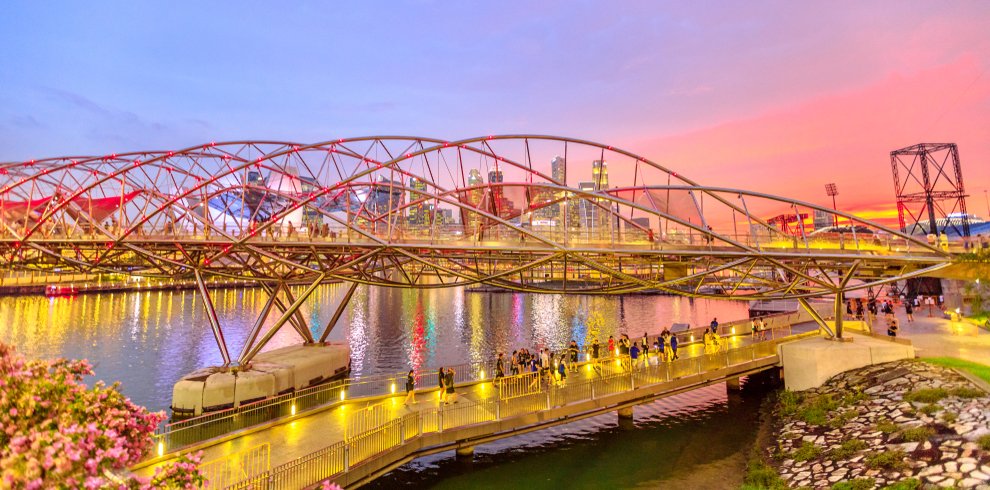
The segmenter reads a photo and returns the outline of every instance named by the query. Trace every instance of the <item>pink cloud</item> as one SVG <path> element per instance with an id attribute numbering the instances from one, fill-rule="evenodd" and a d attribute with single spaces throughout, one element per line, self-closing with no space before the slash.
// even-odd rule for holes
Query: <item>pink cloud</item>
<path id="1" fill-rule="evenodd" d="M 839 208 L 877 216 L 896 206 L 889 157 L 890 151 L 921 142 L 956 142 L 959 148 L 967 190 L 972 196 L 970 208 L 979 209 L 983 192 L 990 183 L 990 152 L 990 76 L 984 76 L 978 59 L 967 55 L 948 63 L 909 73 L 891 73 L 880 81 L 862 89 L 821 95 L 797 104 L 772 108 L 757 116 L 729 121 L 699 130 L 657 138 L 645 138 L 624 144 L 704 184 L 754 190 L 831 205 L 824 191 L 824 183 L 835 182 L 840 189 Z"/>

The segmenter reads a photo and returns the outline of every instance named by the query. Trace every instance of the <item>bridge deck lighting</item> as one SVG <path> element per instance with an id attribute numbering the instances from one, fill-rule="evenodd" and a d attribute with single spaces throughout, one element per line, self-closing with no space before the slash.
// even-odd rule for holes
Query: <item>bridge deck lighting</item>
<path id="1" fill-rule="evenodd" d="M 341 390 L 340 395 L 340 400 L 343 401 L 345 400 L 346 396 L 346 392 L 345 390 Z"/>
<path id="2" fill-rule="evenodd" d="M 392 382 L 390 386 L 390 390 L 391 394 L 395 394 L 396 390 L 396 383 L 394 382 Z"/>
<path id="3" fill-rule="evenodd" d="M 290 414 L 293 416 L 296 415 L 296 406 L 294 402 L 291 406 Z"/>
<path id="4" fill-rule="evenodd" d="M 157 446 L 157 453 L 159 457 L 163 456 L 164 452 L 164 443 L 160 441 Z"/>

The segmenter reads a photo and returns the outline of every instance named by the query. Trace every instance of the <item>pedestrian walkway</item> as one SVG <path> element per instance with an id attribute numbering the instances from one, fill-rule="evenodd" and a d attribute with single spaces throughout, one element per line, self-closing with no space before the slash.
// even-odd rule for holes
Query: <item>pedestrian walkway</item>
<path id="1" fill-rule="evenodd" d="M 582 363 L 575 372 L 569 372 L 567 380 L 560 386 L 549 386 L 545 380 L 534 388 L 508 401 L 499 395 L 497 385 L 487 381 L 457 387 L 458 397 L 456 403 L 440 406 L 436 389 L 417 392 L 414 404 L 403 406 L 403 393 L 370 403 L 357 399 L 330 409 L 307 412 L 276 424 L 246 430 L 227 440 L 221 440 L 201 447 L 204 461 L 217 461 L 264 444 L 270 444 L 271 466 L 277 467 L 310 458 L 338 443 L 359 440 L 364 434 L 403 420 L 416 420 L 417 427 L 392 427 L 396 440 L 375 443 L 385 446 L 360 450 L 369 454 L 401 444 L 411 432 L 419 434 L 428 432 L 431 428 L 438 432 L 475 423 L 500 420 L 508 417 L 531 414 L 582 400 L 592 400 L 616 393 L 632 391 L 637 387 L 669 381 L 735 365 L 741 366 L 757 357 L 757 347 L 763 357 L 775 357 L 774 341 L 755 342 L 748 334 L 722 338 L 725 346 L 719 353 L 706 353 L 701 343 L 685 345 L 678 351 L 682 360 L 669 363 L 659 363 L 654 355 L 649 364 L 639 360 L 631 374 L 628 368 L 628 358 L 621 362 L 617 359 Z M 813 323 L 778 327 L 776 335 L 818 331 Z M 150 474 L 160 462 L 137 470 L 138 474 Z M 350 462 L 344 461 L 346 467 L 360 461 L 351 447 Z"/>
<path id="2" fill-rule="evenodd" d="M 947 320 L 940 311 L 935 310 L 930 318 L 927 308 L 919 308 L 915 310 L 913 323 L 908 321 L 902 305 L 896 305 L 895 312 L 899 326 L 899 337 L 905 338 L 911 341 L 919 357 L 953 357 L 984 364 L 990 364 L 990 332 L 967 322 Z M 878 334 L 886 327 L 873 327 Z M 876 325 L 882 326 L 884 322 L 880 319 Z"/>

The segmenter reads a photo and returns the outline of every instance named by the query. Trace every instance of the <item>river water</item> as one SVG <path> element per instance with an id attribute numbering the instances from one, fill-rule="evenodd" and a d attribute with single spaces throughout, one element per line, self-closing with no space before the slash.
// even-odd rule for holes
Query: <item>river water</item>
<path id="1" fill-rule="evenodd" d="M 560 349 L 573 338 L 582 343 L 588 334 L 588 315 L 600 313 L 605 322 L 600 335 L 655 333 L 677 322 L 703 326 L 716 316 L 721 322 L 747 317 L 747 303 L 649 295 L 617 297 L 478 292 L 457 288 L 433 290 L 386 289 L 360 286 L 329 339 L 350 344 L 353 375 L 402 372 L 411 367 L 425 368 L 486 360 L 499 351 L 538 346 Z M 654 486 L 694 477 L 697 470 L 717 480 L 726 471 L 738 470 L 744 447 L 755 433 L 755 403 L 729 399 L 722 384 L 637 407 L 635 430 L 619 431 L 614 415 L 594 417 L 562 427 L 516 437 L 479 447 L 475 464 L 465 467 L 446 454 L 425 458 L 396 470 L 375 484 L 381 489 L 396 485 L 462 487 L 587 488 Z M 0 296 L 0 341 L 10 343 L 27 356 L 39 358 L 63 357 L 89 359 L 95 366 L 96 378 L 109 382 L 120 381 L 123 394 L 153 410 L 165 410 L 170 404 L 172 384 L 184 374 L 201 367 L 220 364 L 221 358 L 202 305 L 194 291 L 138 291 L 53 298 L 38 296 Z M 216 290 L 213 298 L 232 357 L 236 356 L 267 296 L 258 288 Z M 321 286 L 301 312 L 314 327 L 328 321 L 345 289 L 340 284 Z M 287 325 L 272 339 L 269 349 L 300 342 L 299 336 Z"/>
<path id="2" fill-rule="evenodd" d="M 545 345 L 558 350 L 573 338 L 583 343 L 589 312 L 600 312 L 605 321 L 602 335 L 626 332 L 635 337 L 646 331 L 653 333 L 674 323 L 707 324 L 713 315 L 725 321 L 747 316 L 746 303 L 648 295 L 620 297 L 473 292 L 461 288 L 420 290 L 361 287 L 357 289 L 346 312 L 330 335 L 331 340 L 347 342 L 352 350 L 353 375 L 405 372 L 410 367 L 425 368 L 491 359 L 497 351 Z M 96 379 L 121 382 L 123 394 L 152 410 L 164 410 L 170 405 L 172 385 L 184 374 L 202 367 L 223 363 L 203 308 L 194 290 L 109 293 L 70 297 L 16 296 L 0 297 L 0 341 L 10 343 L 27 356 L 37 358 L 63 357 L 88 359 L 95 365 Z M 215 290 L 214 301 L 232 358 L 236 356 L 268 296 L 258 288 Z M 317 290 L 301 312 L 311 325 L 324 325 L 331 317 L 346 288 L 340 285 L 326 285 Z M 270 342 L 269 349 L 300 342 L 298 334 L 287 325 Z"/>

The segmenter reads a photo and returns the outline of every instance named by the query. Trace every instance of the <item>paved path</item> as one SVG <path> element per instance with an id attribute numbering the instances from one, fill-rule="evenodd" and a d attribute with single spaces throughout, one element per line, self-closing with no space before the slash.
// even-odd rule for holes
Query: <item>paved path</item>
<path id="1" fill-rule="evenodd" d="M 955 322 L 942 318 L 940 311 L 934 311 L 932 317 L 928 316 L 927 308 L 919 308 L 914 315 L 914 322 L 908 322 L 903 306 L 899 305 L 895 307 L 899 325 L 899 336 L 911 340 L 919 357 L 954 357 L 974 362 L 990 365 L 990 332 L 965 322 Z M 881 318 L 875 328 L 876 333 L 885 333 L 886 328 Z"/>
<path id="2" fill-rule="evenodd" d="M 336 442 L 344 440 L 350 414 L 370 405 L 381 404 L 394 416 L 400 416 L 413 411 L 435 408 L 438 404 L 438 393 L 434 390 L 416 394 L 415 402 L 407 406 L 403 405 L 405 394 L 398 394 L 383 401 L 379 399 L 369 403 L 356 399 L 350 403 L 317 413 L 303 414 L 296 419 L 230 440 L 218 443 L 203 449 L 203 462 L 208 462 L 268 442 L 271 449 L 271 466 L 274 467 L 322 449 Z M 458 396 L 457 406 L 470 405 L 494 396 L 495 390 L 490 382 L 466 386 L 457 390 Z M 695 357 L 704 354 L 704 346 L 700 343 L 683 345 L 679 350 L 680 358 Z M 586 364 L 576 372 L 568 373 L 568 380 L 587 380 L 597 376 L 596 371 Z M 722 338 L 731 349 L 753 343 L 749 335 Z M 793 327 L 793 333 L 805 332 L 817 327 L 812 324 L 800 324 Z M 146 476 L 152 474 L 157 464 L 137 470 L 137 474 Z"/>

